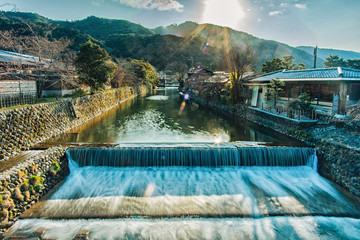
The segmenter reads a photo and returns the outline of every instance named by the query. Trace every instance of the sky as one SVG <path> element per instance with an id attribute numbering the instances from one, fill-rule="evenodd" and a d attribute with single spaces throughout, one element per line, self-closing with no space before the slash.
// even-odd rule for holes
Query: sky
<path id="1" fill-rule="evenodd" d="M 50 0 L 0 0 L 0 10 L 14 10 L 26 12 L 34 12 L 46 17 L 57 20 L 80 20 L 92 15 L 94 16 L 115 19 L 123 19 L 138 23 L 146 27 L 151 28 L 173 24 L 178 24 L 188 21 L 194 21 L 200 23 L 209 23 L 230 27 L 236 30 L 243 31 L 260 38 L 282 42 L 294 46 L 318 46 L 322 48 L 330 48 L 360 52 L 360 0 Z"/>

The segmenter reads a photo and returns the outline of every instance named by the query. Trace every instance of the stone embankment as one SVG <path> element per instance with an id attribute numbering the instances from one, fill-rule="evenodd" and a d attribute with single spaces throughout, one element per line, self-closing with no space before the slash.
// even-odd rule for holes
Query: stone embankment
<path id="1" fill-rule="evenodd" d="M 21 213 L 28 209 L 45 194 L 68 175 L 69 171 L 68 166 L 68 160 L 66 162 L 65 149 L 60 146 L 43 151 L 21 163 L 16 166 L 4 171 L 0 173 L 0 228 L 6 228 L 12 225 L 14 221 L 18 218 Z"/>
<path id="2" fill-rule="evenodd" d="M 204 105 L 226 115 L 236 116 L 250 121 L 264 127 L 269 128 L 307 144 L 316 148 L 318 157 L 318 172 L 323 176 L 333 181 L 348 190 L 355 195 L 360 197 L 360 132 L 358 128 L 351 128 L 349 123 L 340 122 L 327 116 L 322 116 L 321 124 L 316 124 L 310 121 L 301 121 L 291 120 L 269 113 L 243 105 L 233 106 L 222 105 L 217 103 L 208 102 L 193 95 L 191 99 L 199 104 Z"/>
<path id="3" fill-rule="evenodd" d="M 50 148 L 44 151 L 25 151 L 38 143 L 62 133 L 87 122 L 96 117 L 117 106 L 122 102 L 137 96 L 145 94 L 149 90 L 144 85 L 143 87 L 133 88 L 128 87 L 99 93 L 94 95 L 48 103 L 34 105 L 0 111 L 0 132 L 1 136 L 0 157 L 0 239 L 2 231 L 9 227 L 19 216 L 68 175 L 68 163 L 65 153 L 66 149 L 61 146 Z M 8 159 L 14 156 L 21 152 L 16 158 Z"/>
<path id="4" fill-rule="evenodd" d="M 147 89 L 144 85 L 144 87 L 134 88 L 127 87 L 95 94 L 78 98 L 64 100 L 48 103 L 34 105 L 0 111 L 0 133 L 1 137 L 0 144 L 0 161 L 5 160 L 10 157 L 14 156 L 20 152 L 28 149 L 38 143 L 85 123 L 99 115 L 118 105 L 121 101 L 146 93 Z"/>

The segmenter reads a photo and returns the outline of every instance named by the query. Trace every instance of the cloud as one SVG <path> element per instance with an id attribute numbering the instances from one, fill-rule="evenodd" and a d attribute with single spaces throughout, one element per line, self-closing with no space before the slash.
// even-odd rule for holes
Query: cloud
<path id="1" fill-rule="evenodd" d="M 286 3 L 281 3 L 280 6 L 281 7 L 283 8 L 288 7 L 288 4 Z"/>
<path id="2" fill-rule="evenodd" d="M 269 16 L 272 16 L 281 15 L 284 13 L 281 11 L 275 10 L 277 11 L 273 11 L 269 12 Z"/>
<path id="3" fill-rule="evenodd" d="M 177 1 L 175 0 L 122 0 L 118 0 L 121 4 L 136 8 L 146 9 L 153 10 L 151 9 L 156 9 L 160 11 L 169 11 L 174 10 L 180 12 L 184 11 L 183 10 L 184 6 Z"/>
<path id="4" fill-rule="evenodd" d="M 93 5 L 98 7 L 102 5 L 103 3 L 104 5 L 104 0 L 93 0 L 92 3 Z"/>
<path id="5" fill-rule="evenodd" d="M 295 7 L 301 9 L 307 9 L 307 5 L 305 4 L 301 4 L 297 3 L 299 4 L 295 4 Z"/>

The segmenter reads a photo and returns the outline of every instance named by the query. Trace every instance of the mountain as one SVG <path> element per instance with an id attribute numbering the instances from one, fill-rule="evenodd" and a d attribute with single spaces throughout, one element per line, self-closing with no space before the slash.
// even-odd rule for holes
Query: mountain
<path id="1" fill-rule="evenodd" d="M 360 59 L 360 53 L 358 52 L 341 50 L 333 49 L 318 48 L 318 57 L 323 60 L 331 55 L 339 55 L 339 57 L 345 59 L 343 60 L 354 59 Z M 300 46 L 296 48 L 307 52 L 310 54 L 313 54 L 314 48 L 315 47 L 305 46 Z"/>
<path id="2" fill-rule="evenodd" d="M 164 70 L 170 66 L 183 65 L 199 65 L 215 70 L 224 70 L 229 63 L 229 56 L 234 46 L 238 49 L 250 48 L 255 53 L 257 70 L 261 69 L 261 64 L 276 57 L 281 58 L 285 55 L 293 55 L 295 63 L 304 63 L 308 68 L 312 66 L 313 58 L 312 54 L 279 42 L 261 39 L 247 33 L 211 24 L 198 24 L 194 22 L 186 22 L 179 25 L 175 24 L 165 27 L 160 27 L 153 29 L 148 29 L 140 25 L 124 20 L 118 20 L 102 18 L 91 16 L 85 19 L 71 22 L 51 20 L 34 13 L 8 12 L 0 12 L 0 29 L 20 29 L 23 34 L 30 34 L 25 23 L 20 18 L 31 24 L 34 31 L 40 35 L 44 35 L 46 31 L 51 31 L 50 37 L 57 39 L 65 38 L 73 40 L 73 49 L 77 50 L 80 44 L 90 39 L 99 44 L 109 52 L 113 58 L 125 58 L 129 57 L 148 61 L 159 70 Z M 323 64 L 323 60 L 318 60 L 319 64 Z"/>
<path id="3" fill-rule="evenodd" d="M 35 34 L 42 37 L 46 36 L 50 39 L 71 39 L 73 42 L 71 48 L 75 50 L 79 50 L 79 45 L 89 40 L 91 40 L 99 44 L 101 43 L 87 34 L 75 29 L 61 26 L 53 21 L 35 13 L 17 12 L 0 12 L 0 30 L 11 30 L 15 31 L 17 35 L 28 36 Z M 7 50 L 5 46 L 1 46 L 0 45 L 1 49 Z"/>
<path id="4" fill-rule="evenodd" d="M 137 24 L 124 20 L 119 20 L 100 18 L 94 16 L 90 16 L 85 19 L 77 21 L 67 22 L 69 21 L 54 21 L 52 22 L 65 27 L 79 30 L 84 33 L 88 34 L 93 37 L 99 40 L 105 40 L 109 36 L 113 34 L 124 34 L 147 35 L 154 35 L 155 33 L 151 30 L 144 27 L 139 24 Z"/>
<path id="5" fill-rule="evenodd" d="M 211 24 L 198 24 L 194 22 L 186 22 L 178 25 L 174 24 L 166 27 L 160 27 L 153 29 L 154 32 L 160 34 L 170 34 L 183 37 L 186 39 L 190 39 L 194 37 L 198 37 L 204 42 L 209 42 L 209 44 L 219 49 L 223 52 L 229 47 L 234 45 L 241 48 L 248 47 L 256 53 L 257 59 L 257 68 L 260 69 L 262 63 L 263 63 L 267 60 L 271 60 L 276 57 L 281 58 L 286 55 L 294 55 L 294 63 L 303 63 L 309 67 L 313 65 L 313 56 L 307 52 L 276 41 L 261 39 L 244 32 L 234 30 L 227 27 L 223 27 Z M 324 62 L 320 60 L 322 64 Z"/>

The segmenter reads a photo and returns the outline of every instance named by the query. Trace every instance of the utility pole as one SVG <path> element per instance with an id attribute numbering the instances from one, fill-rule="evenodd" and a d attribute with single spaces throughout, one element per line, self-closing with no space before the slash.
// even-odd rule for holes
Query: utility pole
<path id="1" fill-rule="evenodd" d="M 314 50 L 314 54 L 313 52 L 314 58 L 314 70 L 317 66 L 316 65 L 317 60 L 317 56 L 318 46 L 316 46 Z"/>

